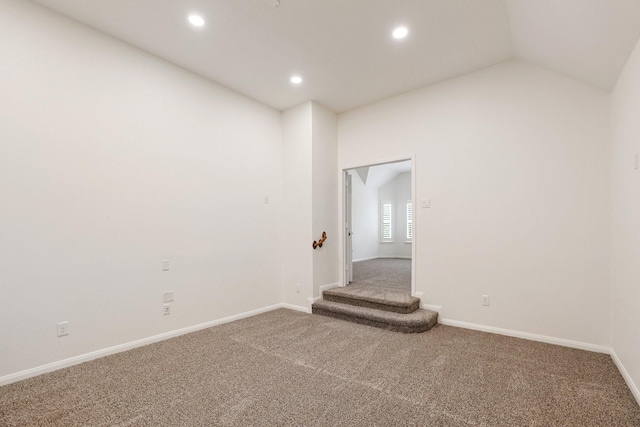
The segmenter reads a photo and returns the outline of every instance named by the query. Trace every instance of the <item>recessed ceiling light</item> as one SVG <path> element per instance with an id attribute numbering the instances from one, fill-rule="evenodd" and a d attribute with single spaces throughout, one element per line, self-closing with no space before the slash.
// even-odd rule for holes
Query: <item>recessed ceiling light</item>
<path id="1" fill-rule="evenodd" d="M 301 84 L 303 80 L 301 79 L 303 78 L 298 75 L 295 75 L 290 78 L 291 83 L 297 85 Z"/>
<path id="2" fill-rule="evenodd" d="M 405 38 L 408 34 L 408 30 L 407 27 L 402 26 L 395 28 L 392 34 L 395 39 L 401 39 Z"/>
<path id="3" fill-rule="evenodd" d="M 205 22 L 204 18 L 201 16 L 193 14 L 194 15 L 190 15 L 188 19 L 189 21 L 193 26 L 200 27 L 204 26 Z"/>

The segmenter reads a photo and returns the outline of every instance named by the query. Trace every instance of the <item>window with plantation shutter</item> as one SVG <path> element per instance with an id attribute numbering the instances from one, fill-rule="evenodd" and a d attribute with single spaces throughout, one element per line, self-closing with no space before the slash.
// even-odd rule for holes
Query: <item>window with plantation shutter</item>
<path id="1" fill-rule="evenodd" d="M 380 205 L 380 231 L 380 240 L 383 242 L 388 242 L 392 241 L 392 203 L 389 201 L 382 201 Z"/>
<path id="2" fill-rule="evenodd" d="M 412 212 L 412 202 L 408 201 L 406 205 L 406 237 L 407 241 L 411 241 L 413 236 Z"/>

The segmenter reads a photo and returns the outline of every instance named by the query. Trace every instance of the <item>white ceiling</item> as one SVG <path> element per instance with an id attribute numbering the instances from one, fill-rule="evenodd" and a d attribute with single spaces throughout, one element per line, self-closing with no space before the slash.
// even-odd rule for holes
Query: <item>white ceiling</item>
<path id="1" fill-rule="evenodd" d="M 358 168 L 349 171 L 353 174 L 356 172 L 355 176 L 360 176 L 356 179 L 362 179 L 363 183 L 368 187 L 377 189 L 390 182 L 401 174 L 411 172 L 411 161 L 402 161 L 396 162 Z"/>
<path id="2" fill-rule="evenodd" d="M 608 91 L 612 88 L 640 35 L 640 0 L 280 0 L 280 7 L 272 8 L 269 0 L 32 0 L 282 111 L 307 100 L 315 100 L 337 112 L 341 112 L 423 86 L 457 76 L 513 58 L 523 59 Z M 390 32 L 399 24 L 407 25 L 411 34 L 403 41 L 391 39 Z M 187 23 L 189 13 L 200 13 L 208 23 L 198 30 Z M 289 77 L 295 72 L 305 79 L 298 88 L 290 84 Z"/>

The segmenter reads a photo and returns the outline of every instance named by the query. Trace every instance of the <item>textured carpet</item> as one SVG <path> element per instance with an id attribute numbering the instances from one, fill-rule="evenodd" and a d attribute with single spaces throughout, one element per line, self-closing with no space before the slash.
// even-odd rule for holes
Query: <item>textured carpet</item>
<path id="1" fill-rule="evenodd" d="M 390 286 L 374 285 L 361 283 L 352 283 L 345 287 L 339 287 L 323 291 L 321 300 L 312 304 L 312 313 L 323 315 L 398 332 L 411 333 L 425 332 L 433 327 L 437 322 L 438 313 L 433 311 L 419 309 L 421 299 L 411 296 L 408 289 Z"/>
<path id="2" fill-rule="evenodd" d="M 418 333 L 425 332 L 432 328 L 437 323 L 438 313 L 434 311 L 418 309 L 410 313 L 400 313 L 392 311 L 387 311 L 364 306 L 347 304 L 324 300 L 316 301 L 312 306 L 312 313 L 358 323 L 397 332 L 410 333 Z"/>
<path id="3" fill-rule="evenodd" d="M 382 258 L 371 260 L 353 262 L 353 283 L 364 285 L 373 285 L 398 288 L 410 292 L 411 290 L 411 259 Z"/>
<path id="4" fill-rule="evenodd" d="M 606 355 L 440 325 L 425 334 L 400 334 L 329 318 L 281 309 L 78 365 L 0 388 L 0 426 L 376 426 L 640 426 L 640 410 L 610 357 Z"/>
<path id="5" fill-rule="evenodd" d="M 420 299 L 413 296 L 406 290 L 395 287 L 391 287 L 376 285 L 374 286 L 361 283 L 352 283 L 345 287 L 337 287 L 323 292 L 323 299 L 325 300 L 348 304 L 380 309 L 400 313 L 410 313 L 418 309 L 420 304 Z"/>

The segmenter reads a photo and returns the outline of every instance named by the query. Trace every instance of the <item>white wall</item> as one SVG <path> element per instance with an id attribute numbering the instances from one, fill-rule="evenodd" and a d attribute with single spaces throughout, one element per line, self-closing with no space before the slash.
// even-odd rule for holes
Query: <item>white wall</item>
<path id="1" fill-rule="evenodd" d="M 283 112 L 283 131 L 284 135 L 283 156 L 283 175 L 284 207 L 282 227 L 283 241 L 283 271 L 282 294 L 284 303 L 307 308 L 311 297 L 319 295 L 319 288 L 323 285 L 337 283 L 340 271 L 339 256 L 337 193 L 339 189 L 337 174 L 337 115 L 316 102 L 307 102 Z M 312 242 L 321 238 L 323 230 L 329 236 L 322 248 L 313 249 Z"/>
<path id="2" fill-rule="evenodd" d="M 611 284 L 611 307 L 612 319 L 611 324 L 612 346 L 634 384 L 633 388 L 637 400 L 640 401 L 640 326 L 640 170 L 635 167 L 634 156 L 640 155 L 640 42 L 630 58 L 611 95 L 611 133 L 612 137 L 611 166 L 612 201 L 611 212 L 612 221 Z"/>
<path id="3" fill-rule="evenodd" d="M 283 211 L 282 222 L 278 223 L 283 237 L 282 256 L 283 279 L 282 284 L 282 298 L 285 303 L 304 307 L 308 305 L 307 298 L 312 295 L 314 282 L 313 269 L 312 189 L 312 103 L 308 102 L 283 112 L 283 195 L 285 210 Z"/>
<path id="4" fill-rule="evenodd" d="M 0 337 L 0 377 L 78 355 L 281 302 L 281 259 L 278 251 L 282 202 L 282 130 L 280 113 L 26 1 L 0 0 L 0 262 L 2 303 Z M 171 316 L 162 316 L 162 292 L 176 291 Z M 70 336 L 56 338 L 56 322 L 70 321 Z M 161 260 L 170 259 L 171 270 L 162 272 Z"/>
<path id="5" fill-rule="evenodd" d="M 399 258 L 411 258 L 412 252 L 411 243 L 407 243 L 406 236 L 406 203 L 411 200 L 411 173 L 402 173 L 386 184 L 380 187 L 378 191 L 378 198 L 380 202 L 388 200 L 392 202 L 393 209 L 392 216 L 392 238 L 393 242 L 378 242 L 378 257 Z"/>
<path id="6" fill-rule="evenodd" d="M 443 306 L 442 317 L 467 322 L 600 345 L 609 345 L 609 285 L 609 113 L 606 93 L 521 61 L 512 61 L 351 111 L 339 116 L 339 166 L 345 167 L 415 154 L 416 199 L 431 199 L 431 209 L 416 209 L 416 292 L 424 292 L 424 302 Z M 491 295 L 491 307 L 481 306 L 481 294 Z"/>
<path id="7" fill-rule="evenodd" d="M 378 208 L 378 188 L 370 185 L 365 185 L 358 173 L 354 170 L 350 172 L 352 176 L 352 238 L 353 260 L 357 261 L 376 258 L 378 257 L 379 236 Z"/>
<path id="8" fill-rule="evenodd" d="M 313 173 L 312 186 L 313 190 L 312 229 L 313 240 L 319 240 L 324 230 L 328 237 L 321 248 L 317 248 L 313 252 L 313 269 L 314 283 L 313 296 L 320 296 L 319 286 L 338 283 L 340 270 L 338 228 L 339 220 L 338 203 L 339 185 L 337 172 L 337 115 L 320 104 L 312 102 L 312 169 Z"/>
<path id="9" fill-rule="evenodd" d="M 369 166 L 366 185 L 356 170 L 351 170 L 352 178 L 353 252 L 354 261 L 388 257 L 411 258 L 412 254 L 411 244 L 406 242 L 406 202 L 412 198 L 411 189 L 411 173 L 398 173 L 392 164 Z M 393 242 L 380 242 L 380 203 L 383 199 L 392 201 L 394 209 L 392 217 L 393 223 Z"/>

